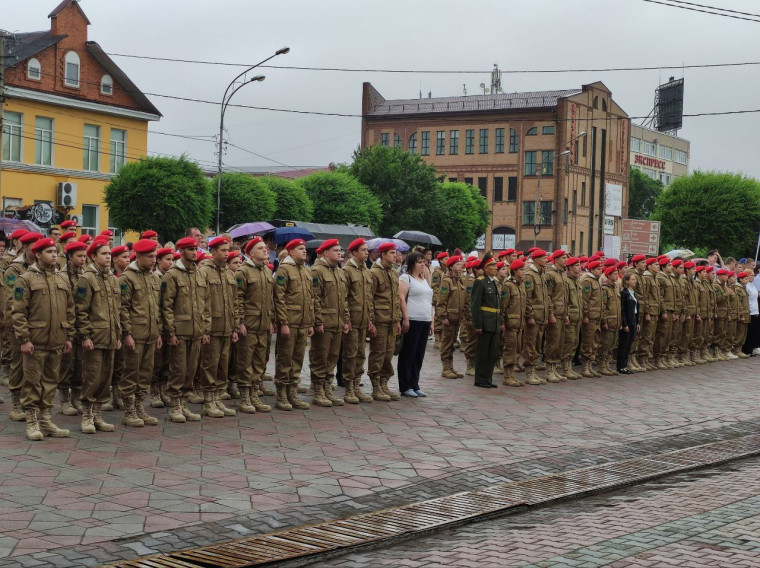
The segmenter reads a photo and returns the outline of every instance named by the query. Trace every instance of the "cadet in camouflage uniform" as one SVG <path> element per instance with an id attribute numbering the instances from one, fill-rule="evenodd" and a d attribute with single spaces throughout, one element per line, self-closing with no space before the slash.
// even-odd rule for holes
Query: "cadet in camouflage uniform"
<path id="1" fill-rule="evenodd" d="M 587 263 L 588 272 L 581 278 L 580 283 L 583 294 L 583 317 L 581 329 L 581 353 L 583 360 L 582 376 L 588 378 L 603 376 L 593 368 L 601 338 L 601 322 L 603 307 L 603 300 L 601 292 L 600 277 L 602 273 L 602 267 L 599 261 L 595 260 Z"/>
<path id="2" fill-rule="evenodd" d="M 726 289 L 728 300 L 728 314 L 726 326 L 726 331 L 724 335 L 723 349 L 728 359 L 736 359 L 737 357 L 733 352 L 734 341 L 736 332 L 736 325 L 739 315 L 739 304 L 735 289 L 735 271 L 729 271 L 726 283 Z"/>
<path id="3" fill-rule="evenodd" d="M 751 272 L 740 272 L 737 276 L 737 281 L 734 287 L 738 303 L 738 311 L 737 328 L 735 337 L 733 354 L 742 359 L 750 357 L 741 350 L 747 339 L 748 326 L 751 320 L 749 301 L 749 296 L 745 286 L 750 280 Z"/>
<path id="4" fill-rule="evenodd" d="M 656 336 L 656 332 L 660 319 L 660 296 L 659 287 L 656 282 L 656 276 L 660 270 L 658 259 L 654 257 L 645 261 L 647 268 L 644 274 L 646 285 L 643 287 L 646 294 L 642 301 L 648 314 L 643 319 L 642 333 L 640 335 L 639 349 L 642 355 L 640 362 L 649 372 L 658 369 L 650 360 L 654 354 L 654 344 Z"/>
<path id="5" fill-rule="evenodd" d="M 524 285 L 527 297 L 526 325 L 522 352 L 526 374 L 526 384 L 543 384 L 547 382 L 561 382 L 557 376 L 547 376 L 546 380 L 536 375 L 536 369 L 542 350 L 545 326 L 549 317 L 553 316 L 553 311 L 546 285 L 545 276 L 545 267 L 547 262 L 546 251 L 537 248 L 531 254 L 532 263 L 526 269 Z"/>
<path id="6" fill-rule="evenodd" d="M 447 258 L 445 262 L 447 269 L 447 273 L 441 281 L 436 307 L 436 317 L 441 323 L 442 330 L 441 347 L 442 377 L 452 379 L 461 378 L 465 376 L 455 370 L 453 364 L 454 346 L 459 333 L 460 323 L 463 319 L 464 308 L 467 295 L 466 286 L 461 274 L 464 267 L 463 259 L 459 254 Z"/>
<path id="7" fill-rule="evenodd" d="M 679 359 L 687 366 L 694 366 L 698 363 L 693 357 L 691 350 L 697 313 L 697 294 L 694 281 L 695 267 L 695 262 L 685 262 L 678 269 L 678 280 L 682 293 L 685 320 L 682 327 L 682 333 L 679 339 Z"/>
<path id="8" fill-rule="evenodd" d="M 74 336 L 72 349 L 67 353 L 62 354 L 60 373 L 60 380 L 58 388 L 61 402 L 60 413 L 67 416 L 75 416 L 82 413 L 81 399 L 82 375 L 82 353 L 81 342 Z M 87 257 L 87 245 L 76 240 L 66 245 L 64 252 L 67 259 L 63 273 L 66 277 L 73 295 L 76 290 L 76 286 L 83 272 Z"/>
<path id="9" fill-rule="evenodd" d="M 646 346 L 646 342 L 642 343 L 641 337 L 645 327 L 644 323 L 649 315 L 648 306 L 646 300 L 649 281 L 644 278 L 644 274 L 646 270 L 646 259 L 645 255 L 635 255 L 631 260 L 631 267 L 629 271 L 633 273 L 636 277 L 636 284 L 634 289 L 638 303 L 638 320 L 639 332 L 635 335 L 630 352 L 628 368 L 637 372 L 643 372 L 647 371 L 645 364 L 647 355 L 642 348 Z M 641 362 L 638 361 L 641 356 Z"/>
<path id="10" fill-rule="evenodd" d="M 154 361 L 153 372 L 150 390 L 150 395 L 151 399 L 150 403 L 152 408 L 162 408 L 171 404 L 171 402 L 166 392 L 167 388 L 169 360 L 169 340 L 162 325 L 162 344 L 160 349 L 156 349 L 154 356 Z M 156 251 L 156 264 L 154 272 L 158 277 L 159 281 L 159 285 L 164 275 L 171 267 L 174 261 L 173 256 L 173 250 L 169 248 L 161 248 Z M 159 298 L 159 306 L 162 306 L 162 292 Z"/>
<path id="11" fill-rule="evenodd" d="M 669 362 L 676 368 L 685 366 L 685 363 L 680 359 L 679 352 L 680 348 L 679 343 L 680 338 L 683 332 L 686 318 L 685 309 L 685 305 L 682 287 L 680 283 L 680 274 L 682 270 L 683 259 L 677 258 L 671 262 L 672 271 L 669 276 L 673 283 L 674 313 L 674 317 L 670 333 Z"/>
<path id="12" fill-rule="evenodd" d="M 560 367 L 563 356 L 564 344 L 564 338 L 566 330 L 570 323 L 567 313 L 567 290 L 564 277 L 567 253 L 560 248 L 550 255 L 549 260 L 552 264 L 546 269 L 545 280 L 551 308 L 545 332 L 545 359 L 548 366 L 547 380 L 553 377 L 562 381 L 568 380 Z"/>
<path id="13" fill-rule="evenodd" d="M 726 329 L 726 325 L 728 317 L 728 290 L 726 285 L 728 278 L 728 270 L 724 269 L 715 270 L 716 277 L 713 283 L 713 287 L 716 303 L 714 329 L 712 340 L 715 350 L 715 355 L 718 360 L 724 361 L 729 359 L 726 353 L 724 353 L 724 347 Z"/>
<path id="14" fill-rule="evenodd" d="M 380 256 L 371 269 L 373 298 L 372 304 L 373 308 L 371 319 L 377 331 L 370 339 L 370 351 L 368 365 L 368 372 L 373 388 L 372 397 L 378 401 L 400 400 L 400 394 L 389 389 L 387 384 L 394 371 L 392 362 L 396 336 L 401 333 L 401 312 L 398 288 L 399 284 L 398 272 L 392 267 L 396 252 L 394 243 L 382 243 L 378 249 Z"/>
<path id="15" fill-rule="evenodd" d="M 706 351 L 705 344 L 705 339 L 708 327 L 709 309 L 709 302 L 707 286 L 707 274 L 705 271 L 706 266 L 700 266 L 695 269 L 696 277 L 694 281 L 694 286 L 696 313 L 694 324 L 694 332 L 692 338 L 692 359 L 699 364 L 703 364 L 707 362 L 705 355 Z"/>
<path id="16" fill-rule="evenodd" d="M 471 296 L 476 276 L 475 272 L 480 261 L 476 258 L 471 258 L 465 265 L 465 271 L 462 275 L 465 285 L 466 294 L 463 315 L 462 329 L 464 330 L 462 346 L 462 352 L 464 353 L 466 366 L 465 376 L 475 376 L 474 361 L 477 345 L 477 336 L 472 326 Z"/>
<path id="17" fill-rule="evenodd" d="M 445 259 L 450 255 L 446 252 L 441 252 L 435 257 L 439 264 L 433 269 L 431 277 L 431 286 L 433 290 L 433 309 L 437 305 L 438 295 L 444 274 L 444 267 Z M 436 314 L 434 317 L 434 339 L 435 337 L 434 347 L 437 349 L 441 349 L 442 328 L 440 319 Z"/>
<path id="18" fill-rule="evenodd" d="M 566 272 L 564 276 L 564 283 L 567 293 L 567 314 L 569 322 L 565 330 L 562 359 L 563 367 L 563 375 L 572 380 L 581 379 L 582 375 L 575 373 L 572 367 L 572 360 L 580 342 L 580 333 L 583 316 L 583 294 L 580 283 L 582 271 L 580 259 L 576 257 L 572 257 L 566 260 Z"/>
<path id="19" fill-rule="evenodd" d="M 0 385 L 7 387 L 9 384 L 11 356 L 10 347 L 13 340 L 12 322 L 6 322 L 6 312 L 5 307 L 9 301 L 9 297 L 12 297 L 13 288 L 8 288 L 4 283 L 4 275 L 5 271 L 13 260 L 19 255 L 22 246 L 19 240 L 21 236 L 29 232 L 25 229 L 17 229 L 8 236 L 6 248 L 0 260 L 0 336 L 1 340 L 0 349 L 0 362 L 2 366 L 2 377 L 0 377 Z"/>
<path id="20" fill-rule="evenodd" d="M 618 279 L 618 271 L 615 266 L 611 266 L 604 270 L 604 278 L 601 284 L 602 308 L 602 317 L 600 323 L 600 344 L 597 356 L 600 373 L 605 376 L 612 376 L 620 374 L 610 367 L 610 359 L 618 344 L 618 336 L 622 326 L 621 301 L 619 292 L 616 286 Z"/>
<path id="21" fill-rule="evenodd" d="M 503 359 L 504 377 L 502 384 L 506 386 L 518 387 L 524 385 L 516 379 L 514 373 L 526 319 L 527 298 L 523 284 L 525 272 L 523 260 L 514 260 L 510 265 L 510 275 L 505 282 L 501 292 L 501 322 L 503 337 Z"/>
<path id="22" fill-rule="evenodd" d="M 670 360 L 670 350 L 672 332 L 674 321 L 677 317 L 675 313 L 676 305 L 674 289 L 675 285 L 672 277 L 672 265 L 669 258 L 663 255 L 658 261 L 660 272 L 654 277 L 660 293 L 660 319 L 658 323 L 654 347 L 656 368 L 664 370 L 676 367 L 675 363 Z"/>

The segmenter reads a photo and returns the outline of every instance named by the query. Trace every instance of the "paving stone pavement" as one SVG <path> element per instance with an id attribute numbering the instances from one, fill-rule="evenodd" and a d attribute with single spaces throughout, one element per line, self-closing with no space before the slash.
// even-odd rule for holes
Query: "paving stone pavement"
<path id="1" fill-rule="evenodd" d="M 760 390 L 756 388 L 759 359 L 739 360 L 674 370 L 519 388 L 474 389 L 471 379 L 442 379 L 439 352 L 430 347 L 427 353 L 421 384 L 428 398 L 327 409 L 249 415 L 184 424 L 165 422 L 165 410 L 148 410 L 162 420 L 159 426 L 128 430 L 120 425 L 113 434 L 81 435 L 75 418 L 57 416 L 57 424 L 72 429 L 72 438 L 31 443 L 23 438 L 23 424 L 0 419 L 0 566 L 87 566 L 159 552 L 168 552 L 426 499 L 501 482 L 561 471 L 757 432 L 760 421 Z M 121 413 L 107 414 L 118 425 Z M 456 353 L 457 366 L 463 368 L 462 354 Z"/>
<path id="2" fill-rule="evenodd" d="M 722 466 L 675 475 L 609 494 L 470 525 L 397 545 L 383 550 L 349 555 L 310 565 L 340 568 L 360 568 L 368 566 L 400 566 L 412 568 L 453 566 L 487 568 L 517 567 L 532 568 L 573 567 L 583 568 L 674 567 L 760 567 L 760 457 Z"/>

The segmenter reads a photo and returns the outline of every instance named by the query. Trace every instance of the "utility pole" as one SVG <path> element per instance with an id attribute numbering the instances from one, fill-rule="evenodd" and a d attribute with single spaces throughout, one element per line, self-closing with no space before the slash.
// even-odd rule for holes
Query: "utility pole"
<path id="1" fill-rule="evenodd" d="M 4 116 L 5 86 L 4 78 L 5 70 L 5 42 L 6 32 L 0 28 L 0 197 L 2 200 L 2 214 L 5 214 L 5 205 L 4 198 L 2 198 L 2 166 L 4 131 Z"/>

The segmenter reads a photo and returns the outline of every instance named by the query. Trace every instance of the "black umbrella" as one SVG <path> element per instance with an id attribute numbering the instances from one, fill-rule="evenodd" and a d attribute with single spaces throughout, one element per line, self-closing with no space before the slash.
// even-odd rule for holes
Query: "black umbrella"
<path id="1" fill-rule="evenodd" d="M 427 244 L 437 246 L 442 246 L 442 243 L 436 236 L 419 231 L 415 231 L 403 230 L 394 235 L 394 238 L 402 239 L 406 241 L 410 241 L 423 244 Z"/>

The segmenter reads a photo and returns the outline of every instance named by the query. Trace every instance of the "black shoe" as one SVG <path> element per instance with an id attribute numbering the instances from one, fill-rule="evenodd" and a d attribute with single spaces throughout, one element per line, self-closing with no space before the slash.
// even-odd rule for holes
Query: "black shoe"
<path id="1" fill-rule="evenodd" d="M 475 387 L 484 388 L 491 388 L 492 385 L 486 384 L 474 384 Z"/>
<path id="2" fill-rule="evenodd" d="M 494 384 L 492 384 L 491 383 L 490 388 L 498 388 L 498 385 Z"/>

